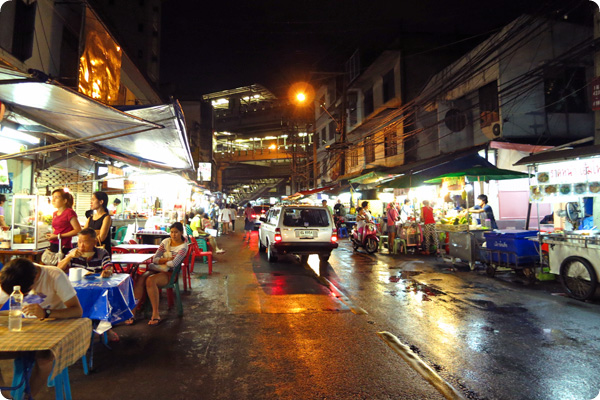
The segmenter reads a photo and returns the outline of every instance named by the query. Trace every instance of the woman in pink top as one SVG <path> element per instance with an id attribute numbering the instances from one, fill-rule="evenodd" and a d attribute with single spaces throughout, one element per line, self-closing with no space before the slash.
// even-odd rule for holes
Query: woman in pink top
<path id="1" fill-rule="evenodd" d="M 436 251 L 439 247 L 435 228 L 435 219 L 433 213 L 433 208 L 429 204 L 428 200 L 423 200 L 423 206 L 421 210 L 421 219 L 424 224 L 425 248 L 424 254 L 429 254 L 431 246 L 431 239 L 436 244 Z"/>
<path id="2" fill-rule="evenodd" d="M 47 239 L 50 241 L 50 250 L 54 252 L 59 252 L 59 240 L 62 247 L 67 253 L 72 247 L 72 237 L 77 235 L 81 231 L 81 227 L 78 221 L 76 213 L 72 208 L 73 204 L 73 197 L 70 193 L 66 192 L 62 189 L 57 189 L 52 192 L 52 205 L 58 210 L 53 213 L 52 225 L 53 229 L 53 233 L 46 234 Z"/>

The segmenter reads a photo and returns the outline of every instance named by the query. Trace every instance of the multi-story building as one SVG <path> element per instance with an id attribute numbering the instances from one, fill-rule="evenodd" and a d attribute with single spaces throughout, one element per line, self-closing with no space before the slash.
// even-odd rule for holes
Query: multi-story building
<path id="1" fill-rule="evenodd" d="M 139 0 L 129 1 L 107 0 L 90 0 L 91 4 L 123 47 L 132 60 L 153 87 L 157 88 L 159 83 L 160 60 L 161 0 Z"/>
<path id="2" fill-rule="evenodd" d="M 94 174 L 94 163 L 109 160 L 118 165 L 129 162 L 147 166 L 168 165 L 173 148 L 177 148 L 179 168 L 192 167 L 185 129 L 176 124 L 148 122 L 147 118 L 165 118 L 169 115 L 168 121 L 183 119 L 176 102 L 153 112 L 146 109 L 121 111 L 113 107 L 130 106 L 138 107 L 161 104 L 161 97 L 155 89 L 155 82 L 148 79 L 151 75 L 152 66 L 140 64 L 135 54 L 131 54 L 111 29 L 112 24 L 102 19 L 94 6 L 87 2 L 56 2 L 48 0 L 14 0 L 3 3 L 0 14 L 0 108 L 6 111 L 0 117 L 0 155 L 8 154 L 7 169 L 13 173 L 14 192 L 25 191 L 32 193 L 69 182 L 88 181 Z M 155 145 L 157 140 L 170 143 L 163 149 Z M 89 206 L 85 199 L 78 204 Z M 91 188 L 86 186 L 86 190 L 91 195 Z M 60 173 L 51 172 L 60 167 Z"/>
<path id="3" fill-rule="evenodd" d="M 406 161 L 419 160 L 497 140 L 534 144 L 554 144 L 567 142 L 593 135 L 593 117 L 590 104 L 591 90 L 588 84 L 593 76 L 592 65 L 592 33 L 590 28 L 571 23 L 521 16 L 439 73 L 432 77 L 417 99 L 413 110 L 416 123 L 414 134 L 409 134 L 405 142 Z"/>
<path id="4" fill-rule="evenodd" d="M 311 128 L 305 119 L 300 117 L 286 99 L 279 99 L 269 90 L 258 84 L 226 90 L 203 95 L 203 100 L 209 102 L 214 110 L 214 130 L 213 151 L 217 190 L 236 196 L 238 202 L 264 195 L 279 195 L 292 192 L 292 186 L 300 187 L 299 181 L 303 182 L 302 187 L 307 184 L 309 170 L 306 163 L 311 138 L 307 133 Z"/>

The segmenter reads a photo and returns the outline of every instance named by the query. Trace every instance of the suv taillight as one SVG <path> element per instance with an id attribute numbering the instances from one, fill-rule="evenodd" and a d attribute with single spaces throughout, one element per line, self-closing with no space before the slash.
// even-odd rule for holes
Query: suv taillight
<path id="1" fill-rule="evenodd" d="M 274 239 L 276 243 L 281 242 L 282 240 L 281 232 L 280 228 L 276 228 L 275 231 Z"/>
<path id="2" fill-rule="evenodd" d="M 337 233 L 336 229 L 333 229 L 331 238 L 331 242 L 333 243 L 337 243 L 338 240 Z"/>

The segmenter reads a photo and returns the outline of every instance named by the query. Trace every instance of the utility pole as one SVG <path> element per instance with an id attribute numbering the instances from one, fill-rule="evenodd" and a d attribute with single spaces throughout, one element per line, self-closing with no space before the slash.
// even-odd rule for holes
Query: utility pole
<path id="1" fill-rule="evenodd" d="M 598 40 L 600 37 L 600 7 L 596 1 L 594 3 L 596 7 L 593 19 L 593 36 L 594 40 Z M 600 110 L 594 110 L 594 145 L 600 145 Z M 593 201 L 593 222 L 595 226 L 600 226 L 600 198 L 594 196 Z M 600 77 L 600 51 L 595 48 L 594 55 L 594 79 Z"/>
<path id="2" fill-rule="evenodd" d="M 316 133 L 313 128 L 312 138 L 313 166 L 313 188 L 317 188 L 318 173 L 317 156 L 317 144 L 315 141 L 315 135 Z M 307 130 L 307 135 L 308 133 L 308 128 Z"/>
<path id="3" fill-rule="evenodd" d="M 600 37 L 600 8 L 598 8 L 598 3 L 594 2 L 597 7 L 594 13 L 593 24 L 593 36 L 594 40 L 598 40 Z M 594 113 L 595 118 L 594 141 L 594 145 L 600 145 L 600 110 L 596 110 Z M 594 77 L 596 78 L 600 77 L 600 51 L 595 49 L 594 54 Z"/>

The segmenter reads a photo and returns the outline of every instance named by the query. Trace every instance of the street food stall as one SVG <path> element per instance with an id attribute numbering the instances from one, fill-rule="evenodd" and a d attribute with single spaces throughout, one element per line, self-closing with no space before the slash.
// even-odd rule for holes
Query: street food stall
<path id="1" fill-rule="evenodd" d="M 476 216 L 469 213 L 470 203 L 469 199 L 472 198 L 473 185 L 477 183 L 481 185 L 484 181 L 497 180 L 516 179 L 527 177 L 527 174 L 516 171 L 501 169 L 493 167 L 474 167 L 442 175 L 424 182 L 430 184 L 441 184 L 441 197 L 447 199 L 454 199 L 458 196 L 460 204 L 453 204 L 455 208 L 448 207 L 444 216 L 436 226 L 436 232 L 445 234 L 450 260 L 453 265 L 457 259 L 468 264 L 473 270 L 477 261 L 481 260 L 481 249 L 486 239 L 485 233 L 492 230 L 489 219 L 484 219 L 477 222 Z"/>
<path id="2" fill-rule="evenodd" d="M 530 180 L 530 199 L 532 203 L 554 203 L 553 228 L 539 234 L 539 241 L 551 273 L 561 277 L 561 283 L 570 296 L 580 300 L 585 300 L 593 297 L 598 288 L 600 273 L 600 233 L 596 225 L 600 211 L 596 205 L 600 196 L 600 146 L 592 146 L 541 153 L 523 158 L 515 165 L 527 165 L 533 176 Z"/>

